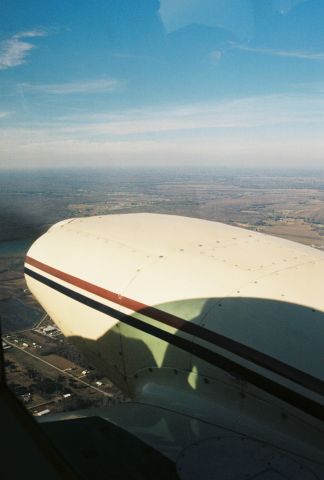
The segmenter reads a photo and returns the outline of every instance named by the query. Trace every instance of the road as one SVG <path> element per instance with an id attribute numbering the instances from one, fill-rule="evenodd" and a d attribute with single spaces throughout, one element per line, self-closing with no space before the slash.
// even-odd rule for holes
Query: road
<path id="1" fill-rule="evenodd" d="M 25 407 L 26 405 L 27 410 L 34 410 L 39 408 L 40 407 L 44 407 L 52 404 L 53 403 L 57 403 L 60 401 L 64 400 L 61 396 L 59 397 L 57 397 L 51 400 L 42 402 L 34 405 L 33 404 L 31 405 L 26 404 Z"/>
<path id="2" fill-rule="evenodd" d="M 35 325 L 31 327 L 26 328 L 21 330 L 17 330 L 12 332 L 13 335 L 29 331 L 33 331 L 37 329 L 45 320 L 45 319 L 49 318 L 46 312 L 42 317 L 40 321 Z M 16 300 L 24 306 L 26 306 L 21 300 L 17 298 Z"/>
<path id="3" fill-rule="evenodd" d="M 42 317 L 38 324 L 33 327 L 33 330 L 35 330 L 39 328 L 41 324 L 45 321 L 45 319 L 49 318 L 47 313 L 45 313 Z"/>
<path id="4" fill-rule="evenodd" d="M 20 350 L 26 354 L 32 357 L 55 370 L 66 376 L 73 378 L 74 380 L 79 382 L 85 385 L 89 388 L 98 392 L 107 397 L 113 398 L 114 394 L 106 392 L 92 385 L 78 377 L 75 376 L 59 368 L 36 355 L 32 353 L 25 348 L 23 348 L 12 342 L 10 342 L 6 337 L 5 342 L 15 348 Z"/>

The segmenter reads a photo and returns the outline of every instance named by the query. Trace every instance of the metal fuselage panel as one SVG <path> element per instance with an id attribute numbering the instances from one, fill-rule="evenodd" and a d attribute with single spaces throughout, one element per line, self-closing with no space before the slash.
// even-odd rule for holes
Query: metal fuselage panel
<path id="1" fill-rule="evenodd" d="M 323 369 L 324 305 L 321 282 L 324 275 L 324 253 L 295 243 L 218 223 L 166 215 L 135 214 L 75 219 L 57 224 L 33 244 L 26 257 L 26 279 L 29 289 L 59 327 L 88 357 L 91 362 L 123 389 L 140 398 L 146 395 L 152 401 L 167 403 L 167 398 L 158 399 L 155 393 L 161 385 L 190 393 L 191 399 L 197 393 L 208 402 L 223 401 L 247 414 L 252 414 L 263 408 L 262 417 L 271 424 L 282 409 L 296 413 L 295 401 L 321 410 L 324 375 Z M 318 418 L 310 419 L 307 409 L 299 417 L 315 425 Z M 201 415 L 213 415 L 210 407 L 207 413 L 202 411 Z M 275 391 L 280 391 L 279 397 L 274 396 Z"/>

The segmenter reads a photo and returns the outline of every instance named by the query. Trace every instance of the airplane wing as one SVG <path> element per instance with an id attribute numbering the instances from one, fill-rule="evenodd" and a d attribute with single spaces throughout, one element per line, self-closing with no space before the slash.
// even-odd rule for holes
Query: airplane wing
<path id="1" fill-rule="evenodd" d="M 122 405 L 109 410 L 74 414 L 74 418 L 98 416 L 117 425 L 152 447 L 173 462 L 180 478 L 196 478 L 201 468 L 207 478 L 217 478 L 215 471 L 224 472 L 225 478 L 242 480 L 246 478 L 323 478 L 324 412 L 323 338 L 324 332 L 324 304 L 321 284 L 324 273 L 324 253 L 292 242 L 218 223 L 169 215 L 129 214 L 67 220 L 57 224 L 33 244 L 26 257 L 25 271 L 28 287 L 66 336 L 85 354 L 89 361 L 134 399 L 135 403 Z"/>
<path id="2" fill-rule="evenodd" d="M 220 424 L 203 421 L 187 414 L 182 414 L 173 410 L 145 404 L 130 402 L 104 409 L 89 409 L 81 411 L 58 414 L 40 420 L 40 425 L 64 457 L 76 459 L 81 471 L 91 473 L 96 472 L 106 464 L 111 455 L 115 458 L 119 458 L 120 464 L 110 464 L 110 473 L 119 477 L 123 463 L 120 453 L 121 448 L 129 469 L 129 478 L 138 478 L 130 474 L 138 465 L 138 459 L 141 458 L 139 472 L 149 472 L 157 478 L 176 478 L 184 480 L 202 479 L 261 480 L 312 480 L 324 478 L 324 463 L 319 455 L 314 461 L 314 450 L 287 438 L 285 442 L 274 434 L 272 441 L 261 441 L 247 433 L 241 433 L 244 429 L 242 423 L 234 425 L 237 419 L 220 417 Z M 136 448 L 128 442 L 130 438 L 139 438 L 147 447 L 147 451 Z M 246 425 L 246 432 L 251 431 L 251 425 Z M 159 458 L 157 451 L 164 454 Z M 299 454 L 294 453 L 299 447 Z M 127 432 L 132 433 L 127 438 Z"/>

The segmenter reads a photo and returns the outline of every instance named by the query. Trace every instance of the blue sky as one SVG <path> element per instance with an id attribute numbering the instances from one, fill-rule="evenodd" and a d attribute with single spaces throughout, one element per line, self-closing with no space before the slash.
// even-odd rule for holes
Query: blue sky
<path id="1" fill-rule="evenodd" d="M 320 0 L 158 0 L 27 0 L 5 0 L 0 7 L 2 26 L 0 37 L 0 168 L 115 165 L 193 165 L 324 166 L 324 3 Z"/>

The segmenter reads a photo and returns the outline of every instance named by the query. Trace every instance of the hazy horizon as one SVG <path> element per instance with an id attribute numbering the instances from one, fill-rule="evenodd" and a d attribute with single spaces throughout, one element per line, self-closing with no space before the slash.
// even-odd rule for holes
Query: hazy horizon
<path id="1" fill-rule="evenodd" d="M 22 4 L 17 0 L 11 0 L 0 7 L 3 28 L 0 37 L 0 86 L 2 94 L 0 105 L 0 168 L 69 167 L 206 165 L 242 167 L 298 167 L 317 168 L 323 165 L 324 139 L 324 3 L 318 0 L 197 0 L 187 2 L 176 0 L 100 0 L 90 3 L 85 0 L 63 3 L 55 0 L 50 4 L 35 0 Z"/>

